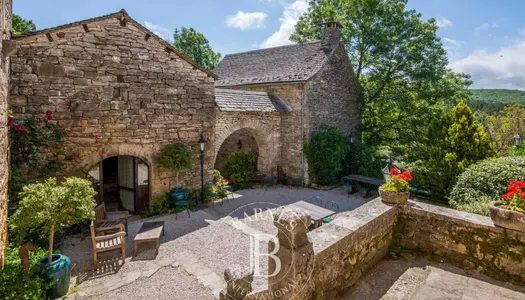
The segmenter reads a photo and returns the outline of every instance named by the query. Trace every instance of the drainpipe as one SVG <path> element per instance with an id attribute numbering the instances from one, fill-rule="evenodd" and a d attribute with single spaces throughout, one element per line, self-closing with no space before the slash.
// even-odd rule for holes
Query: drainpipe
<path id="1" fill-rule="evenodd" d="M 305 172 L 304 146 L 304 102 L 305 93 L 304 93 L 307 84 L 304 84 L 302 89 L 301 92 L 301 174 L 303 185 L 307 184 L 306 183 Z"/>

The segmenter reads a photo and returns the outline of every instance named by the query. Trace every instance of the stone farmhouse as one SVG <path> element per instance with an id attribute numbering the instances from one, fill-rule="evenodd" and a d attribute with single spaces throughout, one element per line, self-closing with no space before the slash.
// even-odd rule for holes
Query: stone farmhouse
<path id="1" fill-rule="evenodd" d="M 258 172 L 276 177 L 278 170 L 291 177 L 307 179 L 306 161 L 302 148 L 303 142 L 324 123 L 339 128 L 348 136 L 360 136 L 360 88 L 340 39 L 338 23 L 327 23 L 322 41 L 226 55 L 214 72 L 206 70 L 134 20 L 123 10 L 112 14 L 16 36 L 17 52 L 11 59 L 10 106 L 16 115 L 42 114 L 52 109 L 55 123 L 64 131 L 64 148 L 69 167 L 68 174 L 80 176 L 89 175 L 99 190 L 99 201 L 116 204 L 135 213 L 144 212 L 153 194 L 166 193 L 174 184 L 172 171 L 155 165 L 155 157 L 163 145 L 177 141 L 186 142 L 195 152 L 197 162 L 199 150 L 198 139 L 202 134 L 207 140 L 204 157 L 205 181 L 211 181 L 213 167 L 223 169 L 226 157 L 237 151 L 254 151 L 258 153 Z M 196 163 L 193 169 L 181 175 L 184 186 L 200 188 L 200 165 Z"/>

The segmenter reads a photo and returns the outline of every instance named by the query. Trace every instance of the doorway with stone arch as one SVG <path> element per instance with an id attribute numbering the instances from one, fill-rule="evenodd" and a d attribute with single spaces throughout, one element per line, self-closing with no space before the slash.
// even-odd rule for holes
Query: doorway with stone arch
<path id="1" fill-rule="evenodd" d="M 100 204 L 104 203 L 108 210 L 126 210 L 133 214 L 144 214 L 147 210 L 150 198 L 150 166 L 140 158 L 127 155 L 110 156 L 104 159 L 91 168 L 88 172 L 87 177 L 92 181 L 94 189 L 98 192 L 97 197 L 97 203 Z"/>

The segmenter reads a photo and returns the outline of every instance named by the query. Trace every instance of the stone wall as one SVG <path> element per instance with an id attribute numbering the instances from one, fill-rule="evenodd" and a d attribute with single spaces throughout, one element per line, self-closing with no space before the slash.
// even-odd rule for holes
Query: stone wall
<path id="1" fill-rule="evenodd" d="M 236 153 L 246 153 L 253 152 L 257 154 L 259 153 L 258 146 L 254 136 L 250 132 L 248 129 L 240 129 L 229 136 L 222 144 L 217 154 L 215 162 L 214 168 L 223 172 L 224 172 L 225 163 L 229 156 Z"/>
<path id="2" fill-rule="evenodd" d="M 243 87 L 238 89 L 274 93 L 277 95 L 291 107 L 292 111 L 289 113 L 281 113 L 281 137 L 279 141 L 283 150 L 280 156 L 280 164 L 287 176 L 298 178 L 303 177 L 307 175 L 306 166 L 306 157 L 303 164 L 303 136 L 307 136 L 307 118 L 308 114 L 307 107 L 302 105 L 305 99 L 303 99 L 304 93 L 304 85 L 298 84 L 296 85 L 284 85 Z M 304 114 L 304 118 L 300 117 Z"/>
<path id="3" fill-rule="evenodd" d="M 154 36 L 122 12 L 77 24 L 18 38 L 18 55 L 12 59 L 11 74 L 11 106 L 16 114 L 41 114 L 47 110 L 53 110 L 55 120 L 65 135 L 65 151 L 72 158 L 70 174 L 82 174 L 88 171 L 92 165 L 108 157 L 116 155 L 132 155 L 140 158 L 152 167 L 155 156 L 163 145 L 176 141 L 186 142 L 195 152 L 195 168 L 181 175 L 185 186 L 200 187 L 200 166 L 198 162 L 198 139 L 202 133 L 209 142 L 205 155 L 206 181 L 210 180 L 213 166 L 213 150 L 215 112 L 213 75 L 199 69 L 176 53 L 167 43 Z M 173 177 L 169 170 L 155 166 L 152 169 L 151 184 L 153 193 L 167 192 Z"/>
<path id="4" fill-rule="evenodd" d="M 12 4 L 11 0 L 0 0 L 0 88 L 0 270 L 4 265 L 4 251 L 7 241 L 7 189 L 9 173 L 8 160 L 8 134 L 7 117 L 8 104 L 7 102 L 9 86 L 9 66 L 8 47 L 13 46 L 9 42 L 11 35 L 11 24 Z"/>
<path id="5" fill-rule="evenodd" d="M 280 163 L 281 145 L 281 113 L 243 112 L 222 112 L 217 108 L 215 125 L 216 139 L 213 147 L 216 154 L 214 160 L 219 160 L 218 165 L 222 164 L 224 154 L 219 153 L 221 148 L 225 142 L 228 143 L 229 138 L 236 134 L 241 130 L 255 139 L 255 141 L 259 155 L 258 162 L 258 171 L 269 176 L 277 176 L 277 167 Z M 235 147 L 238 140 L 232 139 L 233 147 Z M 255 146 L 250 142 L 250 147 Z"/>
<path id="6" fill-rule="evenodd" d="M 309 134 L 316 132 L 323 124 L 333 127 L 339 128 L 344 134 L 353 136 L 359 140 L 361 129 L 361 88 L 355 74 L 344 47 L 340 44 L 334 51 L 319 73 L 315 75 L 313 80 L 307 84 L 307 99 L 309 114 Z"/>
<path id="7" fill-rule="evenodd" d="M 511 281 L 522 286 L 525 282 L 525 234 L 500 228 L 494 226 L 490 218 L 486 217 L 422 203 L 415 205 L 405 206 L 400 212 L 398 220 L 398 228 L 397 243 L 404 248 L 419 251 L 432 256 L 437 259 L 452 263 L 464 269 L 480 272 L 499 280 Z"/>

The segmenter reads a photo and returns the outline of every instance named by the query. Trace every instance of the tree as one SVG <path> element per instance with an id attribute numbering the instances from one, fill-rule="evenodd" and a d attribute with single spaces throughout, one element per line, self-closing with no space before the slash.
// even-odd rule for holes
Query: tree
<path id="1" fill-rule="evenodd" d="M 446 200 L 457 181 L 457 177 L 471 165 L 486 158 L 495 156 L 495 152 L 492 147 L 490 140 L 483 128 L 475 119 L 471 110 L 465 102 L 463 100 L 453 108 L 452 112 L 444 114 L 439 118 L 434 119 L 430 124 L 426 138 L 424 139 L 425 145 L 424 151 L 421 152 L 426 171 L 424 185 L 431 193 L 435 200 Z"/>
<path id="2" fill-rule="evenodd" d="M 507 156 L 512 153 L 514 142 L 514 137 L 516 134 L 525 135 L 525 106 L 518 104 L 504 106 L 503 111 L 496 114 L 491 114 L 483 113 L 480 118 L 480 120 L 488 134 L 492 142 L 494 148 L 500 156 Z"/>
<path id="3" fill-rule="evenodd" d="M 26 20 L 16 14 L 13 14 L 12 19 L 12 29 L 13 33 L 17 35 L 24 34 L 31 31 L 35 31 L 37 27 L 33 24 L 32 20 Z"/>
<path id="4" fill-rule="evenodd" d="M 221 57 L 221 53 L 213 51 L 206 37 L 201 33 L 197 32 L 192 28 L 188 28 L 182 27 L 181 30 L 175 29 L 173 46 L 200 65 L 206 69 L 212 70 L 216 67 Z"/>
<path id="5" fill-rule="evenodd" d="M 418 142 L 425 131 L 430 120 L 454 104 L 451 99 L 467 97 L 469 92 L 465 89 L 470 83 L 467 75 L 454 73 L 447 68 L 448 63 L 446 53 L 436 33 L 438 27 L 434 18 L 422 22 L 420 14 L 413 10 L 406 10 L 407 0 L 310 0 L 310 7 L 306 14 L 301 17 L 291 38 L 295 42 L 304 42 L 321 39 L 323 22 L 334 20 L 342 23 L 342 39 L 354 67 L 355 73 L 363 88 L 363 136 L 365 143 L 373 145 L 390 145 L 395 150 L 397 145 L 403 148 L 403 153 L 409 153 L 413 143 Z"/>
<path id="6" fill-rule="evenodd" d="M 58 186 L 56 178 L 50 178 L 40 183 L 26 185 L 21 192 L 22 201 L 20 202 L 20 206 L 16 212 L 10 219 L 10 224 L 11 228 L 18 238 L 22 239 L 32 231 L 38 230 L 40 233 L 49 235 L 49 241 L 48 262 L 52 261 L 54 233 L 61 228 L 71 226 L 84 220 L 88 220 L 94 217 L 94 208 L 96 204 L 94 200 L 96 193 L 93 189 L 91 182 L 85 179 L 70 177 L 62 184 Z"/>
<path id="7" fill-rule="evenodd" d="M 186 170 L 192 167 L 194 162 L 194 154 L 185 144 L 181 143 L 176 143 L 172 144 L 168 144 L 161 150 L 160 154 L 157 158 L 157 163 L 167 168 L 171 169 L 176 176 L 176 186 L 179 187 L 179 172 Z"/>

